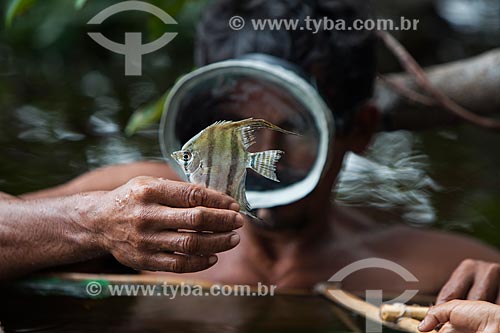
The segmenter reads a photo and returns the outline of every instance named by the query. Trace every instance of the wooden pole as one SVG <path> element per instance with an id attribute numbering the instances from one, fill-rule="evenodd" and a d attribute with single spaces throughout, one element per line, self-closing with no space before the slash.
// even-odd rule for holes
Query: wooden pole
<path id="1" fill-rule="evenodd" d="M 395 322 L 385 321 L 380 316 L 380 308 L 363 300 L 360 298 L 348 292 L 342 290 L 330 283 L 320 283 L 315 287 L 315 291 L 338 305 L 364 317 L 375 323 L 378 323 L 391 329 L 400 330 L 411 333 L 420 333 L 418 326 L 421 321 L 411 318 L 403 318 L 399 319 Z M 434 329 L 431 333 L 438 333 Z"/>
<path id="2" fill-rule="evenodd" d="M 411 306 L 399 303 L 395 304 L 383 304 L 380 309 L 380 316 L 383 320 L 388 321 L 395 322 L 401 318 L 411 318 L 419 320 L 423 320 L 427 313 L 429 309 L 428 307 L 416 306 Z"/>

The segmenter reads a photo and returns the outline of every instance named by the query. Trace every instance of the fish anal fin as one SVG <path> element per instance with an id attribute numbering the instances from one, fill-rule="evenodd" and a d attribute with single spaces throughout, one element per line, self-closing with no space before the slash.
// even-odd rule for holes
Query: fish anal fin
<path id="1" fill-rule="evenodd" d="M 240 211 L 240 213 L 249 217 L 256 220 L 263 221 L 263 220 L 252 213 L 253 212 L 247 211 L 242 211 L 244 210 Z"/>
<path id="2" fill-rule="evenodd" d="M 245 189 L 245 185 L 244 181 L 241 181 L 237 189 L 235 194 L 234 192 L 234 199 L 237 201 L 240 206 L 240 212 L 244 213 L 247 212 L 249 213 L 251 211 L 251 207 L 248 202 L 246 196 Z M 242 178 L 245 180 L 246 176 Z"/>
<path id="3" fill-rule="evenodd" d="M 248 159 L 247 163 L 247 167 L 250 168 L 262 176 L 277 182 L 279 181 L 276 175 L 276 164 L 279 160 L 284 152 L 280 150 L 269 150 L 262 152 L 254 153 L 250 153 Z"/>
<path id="4" fill-rule="evenodd" d="M 259 223 L 263 223 L 263 220 L 258 217 L 254 214 L 252 213 L 252 209 L 246 198 L 245 185 L 244 181 L 242 181 L 239 185 L 238 189 L 234 196 L 234 198 L 240 205 L 240 213 L 256 221 L 259 221 Z"/>

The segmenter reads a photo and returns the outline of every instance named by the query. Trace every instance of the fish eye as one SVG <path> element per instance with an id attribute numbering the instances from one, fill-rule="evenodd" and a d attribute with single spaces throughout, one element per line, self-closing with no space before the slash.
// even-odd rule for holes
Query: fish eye
<path id="1" fill-rule="evenodd" d="M 191 153 L 187 152 L 184 152 L 183 155 L 183 160 L 187 162 L 188 161 L 191 159 Z"/>

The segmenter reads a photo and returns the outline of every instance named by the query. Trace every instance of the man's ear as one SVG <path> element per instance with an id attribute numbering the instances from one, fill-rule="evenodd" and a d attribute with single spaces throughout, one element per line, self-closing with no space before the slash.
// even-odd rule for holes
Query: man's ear
<path id="1" fill-rule="evenodd" d="M 364 105 L 355 113 L 352 125 L 352 129 L 348 136 L 349 136 L 350 150 L 357 154 L 363 154 L 371 142 L 373 136 L 377 131 L 380 125 L 381 116 L 379 111 L 375 105 L 369 102 Z"/>

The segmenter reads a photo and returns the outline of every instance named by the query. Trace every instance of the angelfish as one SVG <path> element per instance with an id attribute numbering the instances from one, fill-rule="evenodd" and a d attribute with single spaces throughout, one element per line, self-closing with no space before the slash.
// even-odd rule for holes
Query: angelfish
<path id="1" fill-rule="evenodd" d="M 251 208 L 247 200 L 245 191 L 246 169 L 250 168 L 259 174 L 274 181 L 279 182 L 276 173 L 276 164 L 284 152 L 280 150 L 271 150 L 253 153 L 247 149 L 255 143 L 254 131 L 260 129 L 269 129 L 288 134 L 296 134 L 285 130 L 265 120 L 251 118 L 239 121 L 218 121 L 203 130 L 187 142 L 179 151 L 174 152 L 170 155 L 182 168 L 189 182 L 201 185 L 227 194 L 234 198 L 240 205 L 240 212 L 251 217 L 256 218 L 251 212 Z"/>

